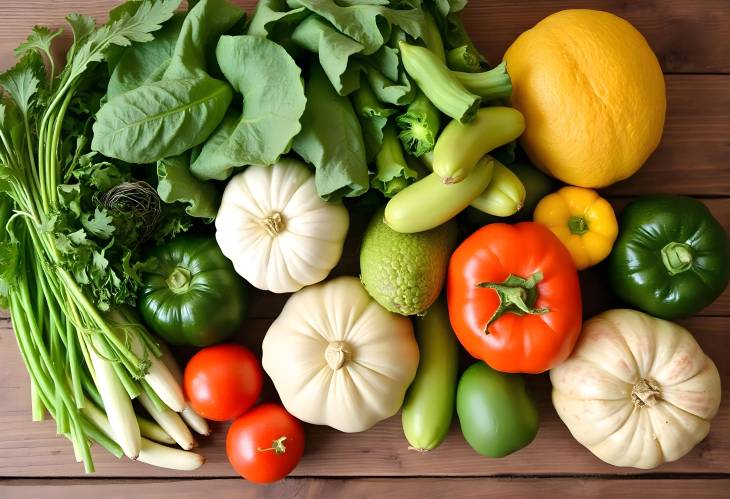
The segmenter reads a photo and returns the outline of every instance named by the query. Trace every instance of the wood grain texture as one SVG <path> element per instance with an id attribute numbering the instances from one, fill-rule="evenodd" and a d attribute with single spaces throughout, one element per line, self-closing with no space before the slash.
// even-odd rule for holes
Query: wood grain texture
<path id="1" fill-rule="evenodd" d="M 685 480 L 661 479 L 631 480 L 627 479 L 609 480 L 592 478 L 584 479 L 558 478 L 543 480 L 533 478 L 453 479 L 368 479 L 350 480 L 328 479 L 290 479 L 268 486 L 260 486 L 236 479 L 188 480 L 52 480 L 37 480 L 30 484 L 24 480 L 0 481 L 0 497 L 7 499 L 25 499 L 32 497 L 72 498 L 77 499 L 98 499 L 100 487 L 104 487 L 104 499 L 125 499 L 130 497 L 149 499 L 189 498 L 194 499 L 209 496 L 213 490 L 215 499 L 265 499 L 294 498 L 298 499 L 337 498 L 356 499 L 378 497 L 396 497 L 400 499 L 422 499 L 426 497 L 446 497 L 494 499 L 522 498 L 534 495 L 538 489 L 540 499 L 582 499 L 586 497 L 599 497 L 603 499 L 614 499 L 630 497 L 697 498 L 715 498 L 725 496 L 730 486 L 730 479 L 689 479 Z"/>
<path id="2" fill-rule="evenodd" d="M 583 0 L 493 1 L 473 0 L 468 7 L 464 18 L 469 31 L 489 60 L 497 61 L 519 33 L 531 27 L 546 15 L 567 8 L 587 8 L 608 10 L 628 20 L 641 31 L 657 54 L 665 73 L 730 73 L 730 53 L 727 49 L 727 41 L 730 37 L 730 3 L 724 0 L 649 0 L 620 2 L 613 0 Z M 64 16 L 71 12 L 79 12 L 95 16 L 100 21 L 104 19 L 108 10 L 119 2 L 115 0 L 70 0 L 49 2 L 42 0 L 3 0 L 0 4 L 0 18 L 3 28 L 0 32 L 0 68 L 6 68 L 12 60 L 9 55 L 34 24 L 61 25 Z M 251 11 L 256 0 L 234 0 Z"/>
<path id="3" fill-rule="evenodd" d="M 614 194 L 631 195 L 659 192 L 712 196 L 730 196 L 730 169 L 727 162 L 730 155 L 730 76 L 706 76 L 666 75 L 668 109 L 663 137 L 660 145 L 641 170 L 632 177 L 609 188 L 607 192 Z"/>
<path id="4" fill-rule="evenodd" d="M 616 468 L 603 463 L 578 444 L 558 418 L 549 400 L 550 386 L 546 375 L 527 377 L 540 409 L 541 426 L 536 440 L 525 449 L 504 459 L 481 458 L 465 443 L 456 425 L 447 439 L 437 450 L 425 455 L 410 450 L 403 436 L 399 416 L 395 416 L 364 433 L 344 434 L 325 427 L 307 426 L 307 454 L 293 475 L 313 477 L 480 476 L 518 475 L 627 475 L 639 473 L 730 473 L 730 366 L 730 334 L 730 318 L 705 318 L 690 319 L 682 322 L 694 333 L 703 350 L 715 360 L 722 378 L 723 402 L 708 437 L 684 458 L 648 472 L 626 468 Z M 64 477 L 83 476 L 82 467 L 74 462 L 70 443 L 56 435 L 53 422 L 31 423 L 27 376 L 6 320 L 0 327 L 0 392 L 3 396 L 3 409 L 0 413 L 0 477 Z M 201 442 L 200 450 L 207 459 L 206 465 L 195 473 L 177 473 L 115 458 L 97 448 L 94 454 L 98 477 L 160 477 L 167 476 L 226 477 L 235 476 L 225 457 L 226 425 L 214 425 L 213 435 Z M 271 320 L 250 320 L 236 339 L 259 353 L 261 341 Z M 269 382 L 264 389 L 264 400 L 275 400 L 275 392 Z M 189 351 L 181 351 L 181 358 L 185 358 Z M 470 362 L 464 355 L 464 366 Z"/>
<path id="5" fill-rule="evenodd" d="M 723 382 L 723 402 L 709 436 L 683 459 L 648 472 L 612 467 L 603 463 L 574 441 L 549 402 L 550 385 L 546 375 L 528 377 L 541 411 L 541 427 L 537 439 L 525 449 L 501 461 L 479 457 L 465 443 L 456 425 L 443 446 L 426 456 L 407 450 L 398 415 L 365 433 L 346 435 L 324 427 L 307 427 L 308 449 L 293 478 L 263 489 L 235 478 L 224 454 L 225 425 L 216 425 L 214 435 L 201 443 L 200 450 L 209 462 L 197 473 L 177 473 L 115 458 L 100 450 L 94 450 L 97 473 L 95 481 L 63 479 L 83 476 L 82 467 L 74 462 L 69 442 L 55 434 L 54 422 L 31 423 L 28 378 L 5 313 L 0 314 L 0 477 L 59 477 L 52 480 L 0 480 L 0 498 L 51 497 L 199 497 L 213 494 L 217 497 L 353 497 L 392 496 L 401 498 L 444 497 L 521 497 L 537 494 L 541 497 L 727 497 L 730 484 L 730 291 L 696 317 L 683 321 L 718 366 Z M 547 14 L 568 7 L 608 9 L 626 18 L 642 31 L 657 54 L 667 75 L 668 115 L 662 144 L 638 175 L 607 190 L 617 209 L 624 205 L 629 197 L 654 192 L 700 195 L 726 229 L 730 229 L 730 77 L 730 65 L 730 2 L 726 0 L 643 0 L 639 2 L 611 0 L 472 0 L 465 17 L 468 29 L 489 59 L 498 60 L 515 37 Z M 102 18 L 118 0 L 0 0 L 0 70 L 12 64 L 12 51 L 35 23 L 61 26 L 64 15 L 75 10 Z M 249 319 L 236 339 L 255 350 L 286 297 L 255 292 Z M 600 269 L 583 273 L 582 284 L 587 316 L 616 303 L 601 283 Z M 351 234 L 347 252 L 335 274 L 357 274 L 358 233 Z M 263 398 L 272 401 L 277 397 L 269 382 Z M 545 480 L 512 477 L 536 475 L 558 477 Z M 685 480 L 662 480 L 667 474 L 680 474 Z M 714 479 L 692 478 L 692 474 L 717 474 Z M 236 1 L 250 10 L 256 0 Z M 316 477 L 357 478 L 352 480 L 320 479 Z M 193 352 L 180 350 L 182 361 Z M 151 480 L 128 480 L 148 476 Z M 701 75 L 675 73 L 714 73 Z"/>

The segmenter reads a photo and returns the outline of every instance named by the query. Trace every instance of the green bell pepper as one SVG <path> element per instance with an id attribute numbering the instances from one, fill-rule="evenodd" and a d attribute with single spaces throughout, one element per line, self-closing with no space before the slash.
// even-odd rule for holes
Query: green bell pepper
<path id="1" fill-rule="evenodd" d="M 143 284 L 140 291 L 139 306 L 141 314 L 149 328 L 169 343 L 177 345 L 187 344 L 200 347 L 207 346 L 223 341 L 239 330 L 244 320 L 247 307 L 247 290 L 244 280 L 236 274 L 232 264 L 221 252 L 214 238 L 197 236 L 184 236 L 154 249 L 149 256 L 155 259 L 157 264 L 155 269 L 142 275 Z"/>
<path id="2" fill-rule="evenodd" d="M 714 218 L 702 202 L 688 197 L 664 195 L 657 195 L 638 199 L 625 208 L 620 219 L 620 235 L 609 258 L 610 283 L 614 291 L 621 299 L 642 310 L 660 318 L 669 319 L 684 317 L 694 314 L 713 302 L 726 289 L 730 272 L 727 235 L 720 223 Z"/>

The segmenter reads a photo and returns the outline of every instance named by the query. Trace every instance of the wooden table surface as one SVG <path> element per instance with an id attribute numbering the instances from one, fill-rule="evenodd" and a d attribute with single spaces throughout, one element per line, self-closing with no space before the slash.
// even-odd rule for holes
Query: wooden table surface
<path id="1" fill-rule="evenodd" d="M 528 379 L 540 402 L 541 426 L 536 440 L 525 449 L 501 461 L 480 457 L 469 448 L 456 427 L 443 446 L 425 456 L 408 450 L 397 416 L 362 434 L 345 435 L 324 427 L 309 427 L 306 456 L 291 478 L 270 487 L 255 486 L 235 477 L 224 453 L 225 426 L 216 426 L 213 436 L 203 441 L 199 450 L 208 458 L 204 467 L 195 473 L 178 473 L 117 459 L 98 449 L 94 453 L 97 472 L 92 478 L 84 477 L 82 467 L 74 462 L 71 445 L 56 434 L 53 422 L 31 423 L 28 379 L 6 313 L 0 315 L 0 498 L 51 497 L 99 498 L 125 497 L 365 497 L 390 495 L 396 497 L 520 497 L 530 494 L 551 497 L 689 496 L 698 497 L 730 496 L 730 291 L 697 316 L 683 321 L 718 366 L 723 382 L 723 402 L 708 437 L 683 459 L 650 471 L 616 468 L 603 463 L 573 440 L 549 403 L 549 381 L 545 375 Z M 605 191 L 618 209 L 634 196 L 658 191 L 699 196 L 726 228 L 730 228 L 730 0 L 586 0 L 582 1 L 524 0 L 472 0 L 464 18 L 478 45 L 491 60 L 498 60 L 515 36 L 551 12 L 572 6 L 609 10 L 631 21 L 648 38 L 666 73 L 668 114 L 662 145 L 636 176 Z M 76 11 L 103 17 L 116 0 L 1 0 L 0 5 L 0 69 L 12 64 L 12 50 L 35 24 L 62 25 L 65 14 Z M 240 340 L 256 348 L 286 297 L 257 293 Z M 616 303 L 598 283 L 597 271 L 582 275 L 587 316 Z M 357 255 L 350 250 L 336 272 L 357 274 Z M 347 247 L 357 248 L 356 235 Z M 241 1 L 249 10 L 255 1 Z"/>

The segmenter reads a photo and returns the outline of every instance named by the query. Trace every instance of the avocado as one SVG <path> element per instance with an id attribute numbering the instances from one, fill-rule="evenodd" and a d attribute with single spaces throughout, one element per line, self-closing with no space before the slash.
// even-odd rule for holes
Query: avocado
<path id="1" fill-rule="evenodd" d="M 390 228 L 384 221 L 384 214 L 382 210 L 374 215 L 365 233 L 360 255 L 361 281 L 371 296 L 381 305 L 389 311 L 403 315 L 415 315 L 422 314 L 430 307 L 440 294 L 444 284 L 449 260 L 457 239 L 457 225 L 453 220 L 431 230 L 412 234 L 399 233 Z"/>

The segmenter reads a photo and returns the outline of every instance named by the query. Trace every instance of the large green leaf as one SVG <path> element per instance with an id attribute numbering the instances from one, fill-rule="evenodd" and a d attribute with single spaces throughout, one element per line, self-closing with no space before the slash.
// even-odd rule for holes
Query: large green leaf
<path id="1" fill-rule="evenodd" d="M 215 45 L 220 36 L 233 27 L 245 14 L 243 10 L 231 4 L 226 0 L 202 0 L 186 15 L 173 53 L 171 62 L 164 74 L 164 79 L 186 78 L 193 74 L 207 73 L 206 57 Z"/>
<path id="2" fill-rule="evenodd" d="M 349 99 L 338 94 L 332 86 L 324 71 L 317 63 L 313 62 L 310 67 L 310 76 L 306 87 L 307 105 L 302 120 L 302 132 L 294 139 L 293 148 L 301 157 L 316 167 L 316 184 L 319 195 L 324 199 L 335 201 L 345 197 L 355 197 L 363 194 L 369 189 L 369 178 L 362 129 Z"/>
<path id="3" fill-rule="evenodd" d="M 110 78 L 107 91 L 107 98 L 110 99 L 148 83 L 159 81 L 170 64 L 180 32 L 184 18 L 183 13 L 176 13 L 157 34 L 154 40 L 148 43 L 134 44 L 124 50 L 115 67 Z"/>
<path id="4" fill-rule="evenodd" d="M 304 112 L 306 101 L 299 67 L 287 52 L 279 45 L 262 37 L 248 36 L 222 36 L 216 50 L 217 61 L 226 78 L 238 93 L 244 96 L 242 113 L 238 119 L 229 117 L 204 146 L 190 168 L 199 179 L 223 179 L 230 175 L 232 168 L 251 164 L 268 165 L 275 163 L 281 155 L 289 150 L 292 139 L 301 131 L 300 118 Z"/>
<path id="5" fill-rule="evenodd" d="M 418 8 L 400 9 L 389 8 L 383 5 L 376 5 L 350 2 L 352 5 L 340 5 L 336 2 L 331 0 L 288 0 L 288 5 L 293 8 L 302 6 L 326 19 L 341 32 L 360 43 L 364 46 L 364 54 L 368 55 L 374 53 L 389 39 L 392 27 L 397 25 L 414 38 L 421 38 L 424 21 L 423 10 Z"/>
<path id="6" fill-rule="evenodd" d="M 224 117 L 232 98 L 231 86 L 205 75 L 204 76 L 173 80 L 163 80 L 143 86 L 114 98 L 102 107 L 93 126 L 92 148 L 107 156 L 123 160 L 129 163 L 142 164 L 155 162 L 159 159 L 177 155 L 203 142 L 213 131 Z"/>
<path id="7" fill-rule="evenodd" d="M 344 35 L 317 16 L 310 16 L 298 25 L 292 35 L 292 40 L 298 45 L 310 51 L 317 53 L 321 65 L 335 89 L 343 96 L 355 89 L 345 87 L 347 82 L 343 82 L 343 77 L 348 67 L 351 56 L 360 52 L 364 49 L 363 45 Z"/>
<path id="8" fill-rule="evenodd" d="M 93 128 L 94 134 L 91 148 L 106 155 L 132 163 L 152 163 L 166 157 L 176 156 L 202 143 L 215 129 L 223 118 L 232 98 L 232 91 L 229 85 L 208 75 L 205 57 L 209 46 L 244 16 L 243 11 L 224 0 L 201 0 L 186 16 L 176 41 L 170 63 L 159 81 L 153 81 L 110 99 L 100 110 Z M 143 8 L 139 7 L 135 17 Z"/>
<path id="9" fill-rule="evenodd" d="M 283 32 L 289 31 L 303 19 L 310 14 L 305 8 L 301 7 L 290 9 L 285 0 L 260 0 L 257 5 L 255 11 L 248 28 L 247 34 L 254 36 L 259 36 L 268 37 L 271 39 L 278 39 L 278 35 L 283 34 Z"/>

